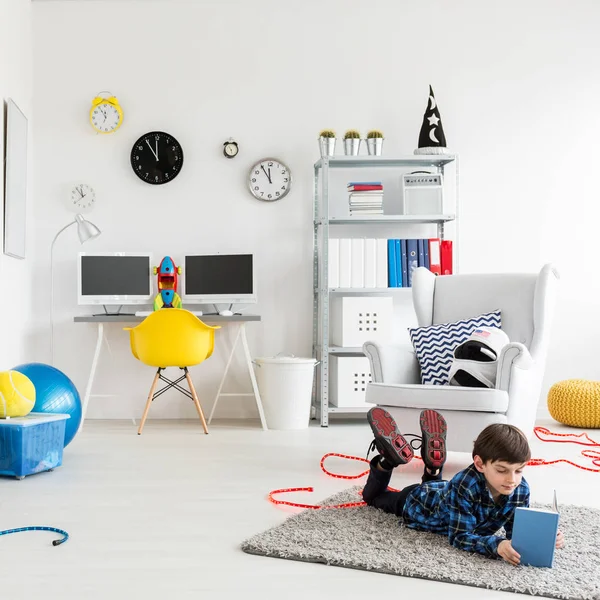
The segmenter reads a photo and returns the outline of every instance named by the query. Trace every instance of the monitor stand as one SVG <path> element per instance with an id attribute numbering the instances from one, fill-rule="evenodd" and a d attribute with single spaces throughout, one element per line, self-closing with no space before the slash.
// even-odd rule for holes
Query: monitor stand
<path id="1" fill-rule="evenodd" d="M 104 311 L 104 313 L 93 314 L 93 316 L 134 316 L 135 314 L 136 313 L 121 312 L 122 306 L 124 305 L 119 305 L 116 312 L 109 312 L 106 305 L 103 305 Z"/>
<path id="2" fill-rule="evenodd" d="M 215 309 L 221 317 L 222 316 L 232 316 L 235 314 L 232 311 L 233 304 L 229 304 L 229 309 L 219 311 L 216 305 L 214 305 Z"/>

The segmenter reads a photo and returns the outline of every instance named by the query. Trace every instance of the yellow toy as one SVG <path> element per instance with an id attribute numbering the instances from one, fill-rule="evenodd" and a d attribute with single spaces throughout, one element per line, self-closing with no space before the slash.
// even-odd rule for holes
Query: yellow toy
<path id="1" fill-rule="evenodd" d="M 15 417 L 23 417 L 30 413 L 35 404 L 36 397 L 36 393 L 34 385 L 28 377 L 17 371 L 0 372 L 0 418 Z"/>
<path id="2" fill-rule="evenodd" d="M 92 126 L 98 133 L 107 134 L 115 132 L 121 125 L 123 121 L 123 112 L 116 97 L 111 95 L 105 99 L 99 95 L 93 99 L 90 111 L 90 122 Z M 102 94 L 107 92 L 99 92 Z"/>
<path id="3" fill-rule="evenodd" d="M 190 312 L 182 309 L 172 308 L 153 312 L 134 328 L 125 328 L 130 334 L 130 344 L 133 355 L 144 364 L 157 368 L 137 434 L 141 435 L 152 401 L 172 387 L 176 389 L 193 400 L 205 433 L 208 431 L 204 415 L 189 372 L 187 368 L 198 364 L 211 357 L 214 347 L 214 330 L 221 328 L 207 325 Z M 161 372 L 168 367 L 177 367 L 183 370 L 184 374 L 174 381 L 168 379 Z M 168 384 L 156 393 L 155 390 L 159 379 Z M 187 380 L 190 392 L 178 385 L 183 379 Z"/>

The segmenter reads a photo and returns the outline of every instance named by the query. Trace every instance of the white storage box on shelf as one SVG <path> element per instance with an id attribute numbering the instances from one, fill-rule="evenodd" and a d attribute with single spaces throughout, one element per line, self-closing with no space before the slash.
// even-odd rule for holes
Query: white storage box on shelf
<path id="1" fill-rule="evenodd" d="M 329 400 L 331 404 L 337 407 L 355 408 L 375 406 L 373 404 L 366 404 L 365 399 L 367 386 L 372 380 L 369 361 L 368 357 L 347 357 L 330 355 L 330 396 Z"/>
<path id="2" fill-rule="evenodd" d="M 313 388 L 314 370 L 317 363 L 315 359 L 279 355 L 275 357 L 257 358 L 253 361 L 256 366 L 256 375 L 265 415 L 266 422 L 269 429 L 284 430 L 308 428 L 309 423 L 312 392 Z"/>
<path id="3" fill-rule="evenodd" d="M 376 341 L 382 343 L 390 343 L 393 321 L 393 298 L 389 296 L 340 296 L 331 298 L 331 344 L 335 346 L 350 347 L 360 347 L 365 341 Z"/>

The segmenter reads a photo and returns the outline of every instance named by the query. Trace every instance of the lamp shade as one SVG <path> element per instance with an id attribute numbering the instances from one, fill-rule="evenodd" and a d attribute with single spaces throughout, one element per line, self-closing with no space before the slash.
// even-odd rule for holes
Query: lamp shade
<path id="1" fill-rule="evenodd" d="M 91 239 L 98 237 L 101 233 L 100 229 L 92 223 L 86 220 L 81 214 L 77 214 L 75 217 L 77 224 L 77 229 L 80 242 L 83 243 Z"/>

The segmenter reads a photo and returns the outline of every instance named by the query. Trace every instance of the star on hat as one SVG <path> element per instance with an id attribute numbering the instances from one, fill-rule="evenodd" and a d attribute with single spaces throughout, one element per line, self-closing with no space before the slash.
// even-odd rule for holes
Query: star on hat
<path id="1" fill-rule="evenodd" d="M 419 137 L 418 148 L 414 150 L 414 154 L 444 154 L 449 152 L 446 146 L 446 141 L 440 115 L 431 85 L 429 87 L 430 94 L 427 108 L 424 115 Z"/>

